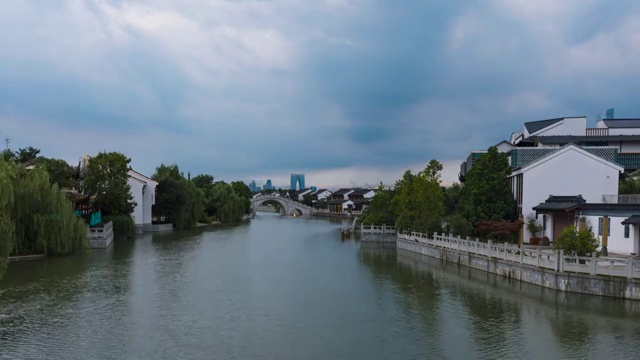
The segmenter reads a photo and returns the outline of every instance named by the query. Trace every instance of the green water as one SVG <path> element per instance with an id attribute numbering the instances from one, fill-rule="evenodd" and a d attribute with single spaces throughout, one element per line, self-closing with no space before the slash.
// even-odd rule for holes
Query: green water
<path id="1" fill-rule="evenodd" d="M 261 213 L 250 223 L 234 227 L 149 235 L 130 241 L 118 241 L 108 250 L 92 250 L 77 256 L 12 263 L 4 279 L 0 281 L 0 359 L 471 359 L 640 358 L 640 302 L 553 292 L 407 252 L 396 252 L 394 247 L 369 245 L 352 240 L 341 241 L 338 230 L 341 224 L 324 220 L 284 217 L 269 213 Z"/>

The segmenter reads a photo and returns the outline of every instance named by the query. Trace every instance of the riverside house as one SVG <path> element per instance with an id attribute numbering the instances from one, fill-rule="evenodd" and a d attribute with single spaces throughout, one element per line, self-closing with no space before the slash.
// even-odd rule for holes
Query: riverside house
<path id="1" fill-rule="evenodd" d="M 136 205 L 132 214 L 136 228 L 136 233 L 141 233 L 146 228 L 150 227 L 152 223 L 152 207 L 155 203 L 155 194 L 158 183 L 152 179 L 132 169 L 130 169 L 128 173 L 128 183 L 131 188 L 131 194 Z"/>
<path id="2" fill-rule="evenodd" d="M 357 211 L 361 211 L 365 208 L 370 204 L 370 200 L 375 196 L 375 191 L 371 189 L 356 189 L 348 195 L 349 200 L 353 202 L 353 210 Z"/>
<path id="3" fill-rule="evenodd" d="M 523 129 L 512 134 L 509 142 L 504 141 L 496 145 L 499 151 L 507 155 L 513 171 L 509 179 L 512 191 L 518 205 L 518 214 L 526 221 L 528 216 L 534 215 L 544 231 L 536 237 L 545 236 L 552 242 L 566 226 L 586 222 L 593 227 L 594 232 L 602 239 L 602 218 L 610 218 L 608 248 L 609 252 L 628 255 L 640 251 L 640 232 L 637 227 L 640 221 L 639 195 L 625 196 L 617 194 L 620 179 L 640 169 L 640 119 L 616 119 L 612 118 L 597 120 L 595 128 L 588 128 L 586 116 L 557 118 L 525 123 Z M 471 153 L 460 169 L 460 180 L 463 184 L 465 175 L 487 150 L 478 150 Z M 525 227 L 523 231 L 523 241 L 528 244 L 532 236 Z"/>
<path id="4" fill-rule="evenodd" d="M 332 212 L 340 212 L 347 211 L 353 208 L 354 203 L 350 200 L 348 196 L 356 190 L 349 188 L 341 188 L 331 194 L 331 197 L 329 203 L 329 210 Z"/>

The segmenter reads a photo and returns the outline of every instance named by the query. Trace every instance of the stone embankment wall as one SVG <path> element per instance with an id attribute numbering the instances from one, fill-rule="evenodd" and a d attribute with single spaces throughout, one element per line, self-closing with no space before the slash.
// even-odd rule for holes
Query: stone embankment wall
<path id="1" fill-rule="evenodd" d="M 413 252 L 476 269 L 513 279 L 555 290 L 628 299 L 640 300 L 640 280 L 622 277 L 561 272 L 524 264 L 520 264 L 486 256 L 450 249 L 440 248 L 427 244 L 396 238 L 396 248 Z"/>

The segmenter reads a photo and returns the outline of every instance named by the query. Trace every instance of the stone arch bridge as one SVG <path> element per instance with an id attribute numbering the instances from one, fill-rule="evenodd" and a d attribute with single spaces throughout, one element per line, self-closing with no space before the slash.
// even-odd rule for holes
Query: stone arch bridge
<path id="1" fill-rule="evenodd" d="M 292 200 L 287 198 L 276 196 L 265 195 L 261 195 L 253 198 L 251 200 L 252 209 L 255 214 L 257 207 L 261 205 L 266 202 L 270 201 L 278 203 L 283 209 L 285 214 L 288 215 L 296 214 L 297 215 L 311 215 L 313 212 L 313 208 Z"/>

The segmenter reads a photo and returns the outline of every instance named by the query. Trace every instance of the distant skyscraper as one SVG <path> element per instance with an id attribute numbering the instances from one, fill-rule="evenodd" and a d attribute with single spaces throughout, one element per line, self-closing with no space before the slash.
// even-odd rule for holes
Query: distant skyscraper
<path id="1" fill-rule="evenodd" d="M 614 108 L 609 108 L 611 109 L 607 109 L 606 112 L 605 118 L 608 119 L 614 119 Z"/>
<path id="2" fill-rule="evenodd" d="M 263 187 L 264 190 L 275 190 L 275 188 L 272 184 L 271 178 L 270 180 L 269 178 Z"/>
<path id="3" fill-rule="evenodd" d="M 290 189 L 292 190 L 296 190 L 296 186 L 299 185 L 299 190 L 304 189 L 305 187 L 305 175 L 303 174 L 291 174 L 291 185 Z"/>
<path id="4" fill-rule="evenodd" d="M 260 191 L 260 188 L 256 185 L 255 181 L 253 181 L 249 184 L 249 188 L 251 192 L 256 192 Z"/>

